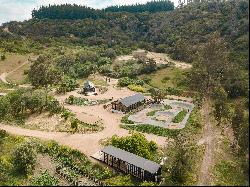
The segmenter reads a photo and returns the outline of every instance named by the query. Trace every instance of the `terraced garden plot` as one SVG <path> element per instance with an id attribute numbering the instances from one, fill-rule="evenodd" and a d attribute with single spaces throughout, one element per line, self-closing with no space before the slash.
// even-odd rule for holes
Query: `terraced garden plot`
<path id="1" fill-rule="evenodd" d="M 139 112 L 128 117 L 128 120 L 130 120 L 134 122 L 133 126 L 134 125 L 147 124 L 160 127 L 172 129 L 180 129 L 184 128 L 186 124 L 190 114 L 195 106 L 191 103 L 182 101 L 172 100 L 167 100 L 167 99 L 162 102 L 162 104 L 153 104 L 149 107 Z"/>

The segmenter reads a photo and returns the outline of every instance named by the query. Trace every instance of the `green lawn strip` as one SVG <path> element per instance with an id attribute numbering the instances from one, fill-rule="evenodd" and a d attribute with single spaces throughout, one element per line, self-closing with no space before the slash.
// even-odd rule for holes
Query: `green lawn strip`
<path id="1" fill-rule="evenodd" d="M 121 127 L 128 130 L 133 130 L 145 133 L 159 135 L 157 136 L 170 137 L 174 137 L 178 135 L 180 131 L 181 130 L 174 130 L 161 127 L 151 125 L 147 124 L 131 125 L 126 125 L 122 124 Z"/>
<path id="2" fill-rule="evenodd" d="M 187 114 L 187 110 L 183 110 L 177 114 L 172 121 L 174 123 L 178 123 L 182 122 L 185 117 Z"/>
<path id="3" fill-rule="evenodd" d="M 154 110 L 149 112 L 145 115 L 150 116 L 154 116 L 156 113 L 157 112 L 160 110 Z"/>

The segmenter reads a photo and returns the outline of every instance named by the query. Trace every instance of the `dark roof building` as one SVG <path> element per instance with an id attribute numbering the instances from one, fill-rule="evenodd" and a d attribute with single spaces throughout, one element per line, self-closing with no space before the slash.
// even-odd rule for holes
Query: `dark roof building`
<path id="1" fill-rule="evenodd" d="M 134 94 L 136 95 L 129 96 L 119 100 L 112 102 L 112 109 L 117 110 L 124 112 L 127 112 L 138 107 L 144 103 L 145 103 L 146 99 L 143 94 Z"/>
<path id="2" fill-rule="evenodd" d="M 86 80 L 83 87 L 83 91 L 84 93 L 89 92 L 95 92 L 95 87 L 93 83 L 91 81 L 87 80 L 87 82 Z"/>
<path id="3" fill-rule="evenodd" d="M 136 95 L 129 96 L 122 99 L 120 101 L 124 106 L 128 107 L 133 105 L 139 102 L 141 102 L 145 100 L 145 98 L 143 94 L 134 94 Z"/>
<path id="4" fill-rule="evenodd" d="M 161 165 L 134 154 L 115 147 L 113 146 L 107 146 L 101 151 L 105 154 L 104 155 L 103 161 L 109 165 L 113 167 L 126 173 L 132 174 L 133 175 L 143 180 L 146 180 L 158 182 L 160 180 L 161 170 Z"/>

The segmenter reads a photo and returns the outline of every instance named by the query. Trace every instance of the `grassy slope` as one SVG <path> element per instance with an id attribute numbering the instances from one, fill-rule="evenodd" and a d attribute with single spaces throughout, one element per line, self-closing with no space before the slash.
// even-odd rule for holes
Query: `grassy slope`
<path id="1" fill-rule="evenodd" d="M 27 178 L 22 175 L 18 174 L 13 171 L 13 167 L 11 163 L 11 155 L 12 151 L 16 148 L 17 145 L 24 141 L 24 138 L 20 137 L 17 137 L 9 135 L 9 136 L 0 139 L 0 169 L 3 168 L 5 172 L 1 172 L 0 175 L 0 186 L 3 185 L 21 185 L 25 183 L 26 179 Z"/>
<path id="2" fill-rule="evenodd" d="M 14 69 L 19 66 L 28 59 L 29 55 L 25 55 L 11 54 L 7 54 L 6 57 L 6 59 L 2 61 L 0 61 L 0 74 L 5 72 L 9 72 L 13 70 Z"/>
<path id="3" fill-rule="evenodd" d="M 146 78 L 151 78 L 151 80 L 149 84 L 154 87 L 162 89 L 163 88 L 171 87 L 172 88 L 183 88 L 178 85 L 178 81 L 180 81 L 183 76 L 183 75 L 186 70 L 184 70 L 179 68 L 171 67 L 167 67 L 169 68 L 165 68 L 150 74 L 142 75 L 139 77 L 143 79 L 143 78 L 148 77 Z"/>

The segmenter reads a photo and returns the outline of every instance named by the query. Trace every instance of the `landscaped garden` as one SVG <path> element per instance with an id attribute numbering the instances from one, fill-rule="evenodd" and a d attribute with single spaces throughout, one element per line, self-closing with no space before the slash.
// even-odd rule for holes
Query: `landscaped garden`
<path id="1" fill-rule="evenodd" d="M 131 121 L 134 123 L 129 123 L 137 126 L 141 126 L 147 124 L 149 129 L 150 126 L 154 126 L 159 127 L 171 129 L 180 129 L 184 128 L 186 124 L 190 114 L 194 106 L 192 103 L 184 102 L 183 101 L 169 100 L 165 99 L 162 104 L 153 104 L 149 107 L 148 107 L 143 110 L 128 116 L 127 121 Z M 140 127 L 132 127 L 135 128 L 142 128 Z"/>

